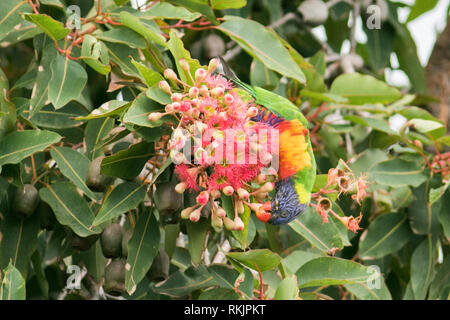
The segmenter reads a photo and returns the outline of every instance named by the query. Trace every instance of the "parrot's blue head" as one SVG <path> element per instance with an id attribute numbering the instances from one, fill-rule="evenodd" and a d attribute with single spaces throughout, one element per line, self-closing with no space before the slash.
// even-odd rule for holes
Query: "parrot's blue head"
<path id="1" fill-rule="evenodd" d="M 295 188 L 294 183 L 290 178 L 278 181 L 275 186 L 275 195 L 272 199 L 271 204 L 271 217 L 268 222 L 273 225 L 277 225 L 289 223 L 293 220 L 305 210 L 308 204 L 301 204 L 299 201 L 298 195 Z"/>

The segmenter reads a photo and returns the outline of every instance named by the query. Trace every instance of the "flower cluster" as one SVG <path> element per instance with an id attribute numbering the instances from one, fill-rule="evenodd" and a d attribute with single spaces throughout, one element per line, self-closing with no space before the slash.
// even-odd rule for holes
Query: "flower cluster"
<path id="1" fill-rule="evenodd" d="M 345 225 L 347 229 L 356 232 L 361 229 L 358 225 L 362 218 L 362 215 L 356 218 L 352 216 L 346 216 L 342 217 L 333 211 L 332 207 L 332 203 L 329 198 L 322 196 L 326 194 L 338 192 L 337 198 L 342 194 L 352 193 L 351 197 L 360 205 L 367 195 L 368 184 L 365 176 L 356 177 L 350 168 L 346 164 L 342 162 L 344 168 L 331 168 L 328 173 L 327 182 L 326 186 L 319 191 L 315 196 L 317 204 L 312 204 L 318 214 L 322 217 L 323 223 L 328 223 L 328 214 L 332 214 Z M 338 191 L 335 190 L 337 187 Z"/>
<path id="2" fill-rule="evenodd" d="M 166 80 L 159 82 L 159 88 L 171 96 L 171 103 L 165 106 L 165 112 L 154 112 L 149 115 L 149 121 L 157 121 L 167 114 L 179 119 L 178 126 L 174 129 L 169 145 L 171 158 L 175 164 L 175 173 L 181 182 L 174 189 L 183 194 L 186 190 L 198 193 L 195 205 L 184 209 L 181 213 L 182 218 L 195 222 L 199 220 L 203 209 L 210 204 L 212 225 L 217 229 L 221 229 L 223 225 L 230 230 L 242 230 L 245 226 L 240 216 L 245 212 L 245 204 L 262 214 L 268 214 L 262 207 L 264 202 L 274 188 L 277 171 L 270 167 L 274 150 L 271 143 L 271 129 L 267 124 L 251 120 L 258 115 L 258 108 L 235 87 L 232 82 L 217 74 L 212 74 L 219 64 L 218 59 L 212 59 L 207 68 L 198 68 L 192 75 L 189 62 L 183 58 L 178 62 L 188 79 L 181 81 L 172 69 L 165 69 L 164 78 L 179 86 L 173 90 Z M 229 218 L 217 200 L 223 195 L 233 197 L 235 206 L 233 219 Z"/>

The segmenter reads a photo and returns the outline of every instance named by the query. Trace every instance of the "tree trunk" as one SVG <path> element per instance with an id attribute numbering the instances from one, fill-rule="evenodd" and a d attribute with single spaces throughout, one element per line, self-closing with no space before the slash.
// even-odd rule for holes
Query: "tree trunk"
<path id="1" fill-rule="evenodd" d="M 449 109 L 450 105 L 450 19 L 448 19 L 446 28 L 444 30 L 439 36 L 436 43 L 426 69 L 426 76 L 427 80 L 428 94 L 440 100 L 440 103 L 431 103 L 430 107 L 433 114 L 446 123 L 448 127 L 450 127 L 450 123 L 449 119 L 450 115 Z"/>

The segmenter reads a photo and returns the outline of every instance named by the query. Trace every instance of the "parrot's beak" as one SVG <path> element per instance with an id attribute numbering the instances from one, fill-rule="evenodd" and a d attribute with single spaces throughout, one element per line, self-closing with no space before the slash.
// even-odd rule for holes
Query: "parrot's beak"
<path id="1" fill-rule="evenodd" d="M 261 209 L 256 212 L 256 215 L 259 220 L 265 223 L 269 221 L 271 217 L 271 202 L 265 202 L 261 208 Z"/>

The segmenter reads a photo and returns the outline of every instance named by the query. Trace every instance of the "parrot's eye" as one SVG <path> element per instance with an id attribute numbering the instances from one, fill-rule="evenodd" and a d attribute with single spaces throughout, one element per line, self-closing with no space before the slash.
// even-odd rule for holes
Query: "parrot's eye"
<path id="1" fill-rule="evenodd" d="M 286 211 L 282 211 L 280 214 L 281 217 L 284 218 L 288 217 L 289 215 L 290 214 Z"/>

